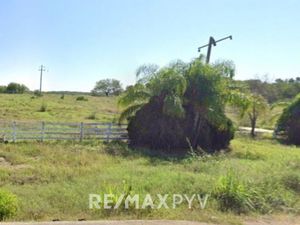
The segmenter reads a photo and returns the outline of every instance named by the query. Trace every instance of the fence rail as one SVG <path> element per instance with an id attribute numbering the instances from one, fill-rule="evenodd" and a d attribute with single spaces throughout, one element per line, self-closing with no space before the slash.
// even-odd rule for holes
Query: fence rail
<path id="1" fill-rule="evenodd" d="M 88 139 L 95 139 L 108 141 L 115 140 L 128 140 L 127 133 L 127 124 L 101 123 L 64 123 L 42 122 L 15 122 L 17 121 L 10 122 L 0 121 L 0 141 L 11 141 L 15 142 L 19 140 L 37 140 L 41 141 L 48 140 L 78 140 L 80 141 Z"/>

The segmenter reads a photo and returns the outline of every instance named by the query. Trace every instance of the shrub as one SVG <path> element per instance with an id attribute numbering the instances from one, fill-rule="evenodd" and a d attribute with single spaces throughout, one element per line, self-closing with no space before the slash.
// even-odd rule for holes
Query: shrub
<path id="1" fill-rule="evenodd" d="M 220 65 L 212 66 L 206 65 L 200 60 L 196 60 L 188 64 L 178 62 L 154 72 L 150 68 L 151 73 L 143 77 L 142 81 L 131 87 L 129 87 L 119 101 L 120 105 L 129 107 L 122 112 L 119 120 L 128 119 L 128 136 L 131 147 L 139 149 L 142 148 L 147 148 L 156 153 L 183 155 L 187 154 L 191 147 L 196 150 L 201 149 L 208 153 L 213 153 L 227 148 L 234 135 L 234 128 L 231 120 L 225 114 L 225 104 L 229 101 L 227 89 L 228 85 L 228 76 L 226 72 L 232 69 L 228 67 Z"/>
<path id="2" fill-rule="evenodd" d="M 163 106 L 159 98 L 153 97 L 150 102 L 144 105 L 135 115 L 135 116 L 129 119 L 128 129 L 128 133 L 130 141 L 130 146 L 134 148 L 146 147 L 149 148 L 155 152 L 163 152 L 169 154 L 185 154 L 189 151 L 191 146 L 199 153 L 197 149 L 202 149 L 209 153 L 225 149 L 228 145 L 234 134 L 232 122 L 220 113 L 219 117 L 223 117 L 222 123 L 218 124 L 214 124 L 207 120 L 205 116 L 200 115 L 201 121 L 201 128 L 195 133 L 191 127 L 193 127 L 194 119 L 194 112 L 190 110 L 191 106 L 186 106 L 186 114 L 185 119 L 180 119 L 169 116 L 162 113 Z M 190 145 L 186 138 L 189 138 L 191 144 L 193 138 L 196 146 Z"/>
<path id="3" fill-rule="evenodd" d="M 0 93 L 6 93 L 6 89 L 7 87 L 3 85 L 0 85 Z"/>
<path id="4" fill-rule="evenodd" d="M 110 194 L 114 197 L 111 198 L 112 203 L 111 201 L 110 207 L 111 205 L 112 207 L 111 209 L 104 209 L 103 204 L 104 203 L 99 203 L 101 204 L 101 208 L 103 209 L 105 214 L 109 214 L 108 215 L 112 213 L 117 214 L 122 212 L 123 211 L 133 210 L 135 209 L 133 204 L 131 203 L 129 203 L 128 208 L 125 208 L 125 199 L 130 195 L 134 195 L 134 193 L 130 184 L 127 184 L 125 180 L 123 180 L 122 183 L 122 185 L 111 185 L 105 184 L 102 190 L 104 190 L 104 192 L 100 194 L 103 196 L 105 194 Z M 118 200 L 121 195 L 125 195 L 124 196 L 120 205 L 118 209 L 115 209 L 113 208 L 118 202 Z"/>
<path id="5" fill-rule="evenodd" d="M 0 190 L 0 221 L 13 217 L 16 214 L 18 206 L 17 204 L 17 200 L 16 196 L 9 192 L 2 190 Z"/>
<path id="6" fill-rule="evenodd" d="M 286 188 L 287 188 L 297 193 L 300 193 L 300 175 L 297 173 L 289 173 L 291 174 L 287 174 L 283 176 L 282 181 Z"/>
<path id="7" fill-rule="evenodd" d="M 42 95 L 42 93 L 38 90 L 34 90 L 33 94 L 38 97 L 41 97 Z"/>
<path id="8" fill-rule="evenodd" d="M 94 111 L 93 113 L 92 113 L 88 116 L 85 118 L 92 120 L 93 120 L 97 119 L 96 114 Z"/>
<path id="9" fill-rule="evenodd" d="M 299 136 L 300 130 L 300 93 L 291 104 L 286 108 L 284 110 L 277 123 L 277 126 L 276 133 L 283 133 L 286 138 L 287 143 L 291 144 L 300 145 L 300 140 Z"/>
<path id="10" fill-rule="evenodd" d="M 46 112 L 47 110 L 47 105 L 44 103 L 43 103 L 40 108 L 39 111 L 40 112 Z"/>
<path id="11" fill-rule="evenodd" d="M 65 95 L 63 93 L 60 98 L 60 99 L 64 99 Z"/>
<path id="12" fill-rule="evenodd" d="M 239 214 L 242 213 L 246 213 L 252 209 L 253 209 L 253 205 L 251 199 L 251 193 L 244 184 L 240 182 L 235 174 L 231 171 L 229 172 L 228 172 L 226 176 L 221 177 L 216 186 L 214 192 L 213 190 L 213 195 L 216 199 L 218 202 L 220 210 L 225 211 L 231 211 Z"/>
<path id="13" fill-rule="evenodd" d="M 83 96 L 78 96 L 76 99 L 76 101 L 88 101 L 88 99 Z"/>

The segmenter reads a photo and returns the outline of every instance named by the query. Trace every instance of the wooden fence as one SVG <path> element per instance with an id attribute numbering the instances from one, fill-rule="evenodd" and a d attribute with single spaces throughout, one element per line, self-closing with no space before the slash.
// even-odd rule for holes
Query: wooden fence
<path id="1" fill-rule="evenodd" d="M 0 137 L 1 141 L 11 141 L 15 142 L 19 140 L 37 140 L 41 141 L 48 140 L 78 140 L 80 141 L 88 139 L 95 139 L 108 141 L 115 140 L 127 140 L 127 125 L 122 123 L 122 125 L 110 123 L 64 123 L 42 122 L 6 122 L 0 121 Z"/>

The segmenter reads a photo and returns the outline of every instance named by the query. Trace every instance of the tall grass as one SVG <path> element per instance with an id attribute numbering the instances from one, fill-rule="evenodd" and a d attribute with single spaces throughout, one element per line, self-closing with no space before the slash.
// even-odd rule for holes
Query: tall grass
<path id="1" fill-rule="evenodd" d="M 293 176 L 300 173 L 300 153 L 299 148 L 284 146 L 272 141 L 264 140 L 237 139 L 232 142 L 231 152 L 207 156 L 194 156 L 187 159 L 168 158 L 164 159 L 139 153 L 128 148 L 126 144 L 118 143 L 105 144 L 97 141 L 91 142 L 59 142 L 4 144 L 0 144 L 0 154 L 8 163 L 0 168 L 0 185 L 15 194 L 19 198 L 20 209 L 13 220 L 51 220 L 55 219 L 66 220 L 89 219 L 184 219 L 220 223 L 226 221 L 232 223 L 240 220 L 239 214 L 248 213 L 299 213 L 300 199 L 298 188 Z M 128 190 L 143 196 L 148 193 L 152 195 L 180 193 L 187 194 L 212 194 L 208 201 L 207 209 L 202 210 L 196 206 L 189 210 L 185 204 L 175 209 L 170 209 L 143 211 L 122 209 L 117 212 L 90 210 L 88 206 L 88 194 L 93 193 L 115 192 L 115 194 L 128 193 Z M 123 180 L 127 182 L 125 186 L 130 188 L 124 188 Z"/>

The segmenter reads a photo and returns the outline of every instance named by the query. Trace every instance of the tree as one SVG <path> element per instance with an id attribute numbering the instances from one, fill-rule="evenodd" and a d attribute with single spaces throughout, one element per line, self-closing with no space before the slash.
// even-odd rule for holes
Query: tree
<path id="1" fill-rule="evenodd" d="M 266 100 L 263 96 L 256 94 L 246 94 L 244 100 L 244 102 L 241 108 L 241 116 L 247 115 L 250 121 L 251 127 L 251 133 L 250 133 L 252 137 L 255 137 L 255 130 L 258 118 L 264 114 L 268 110 L 269 106 Z"/>
<path id="2" fill-rule="evenodd" d="M 286 139 L 287 143 L 291 144 L 300 145 L 300 140 L 299 136 L 300 132 L 300 94 L 298 94 L 294 99 L 292 103 L 284 109 L 282 114 L 278 120 L 277 123 L 277 127 L 275 131 L 276 134 L 282 133 L 283 135 Z"/>
<path id="3" fill-rule="evenodd" d="M 250 96 L 250 102 L 249 107 L 247 111 L 247 113 L 251 123 L 251 136 L 254 137 L 255 135 L 255 130 L 257 122 L 257 120 L 260 116 L 266 112 L 268 108 L 268 104 L 264 97 L 263 96 L 254 94 Z"/>
<path id="4" fill-rule="evenodd" d="M 156 71 L 145 78 L 133 86 L 129 87 L 119 100 L 120 105 L 127 107 L 121 114 L 120 120 L 129 119 L 128 132 L 131 146 L 136 147 L 145 147 L 155 150 L 161 150 L 169 153 L 178 151 L 182 153 L 186 152 L 191 147 L 197 151 L 203 149 L 210 153 L 227 147 L 230 141 L 233 137 L 233 126 L 231 121 L 225 116 L 224 109 L 227 98 L 225 98 L 228 82 L 226 81 L 231 79 L 232 71 L 230 71 L 231 75 L 227 77 L 227 72 L 230 72 L 219 65 L 206 65 L 199 59 L 187 64 L 178 61 Z"/>
<path id="5" fill-rule="evenodd" d="M 1 85 L 0 86 L 0 93 L 5 93 L 6 92 L 6 88 L 8 87 Z"/>
<path id="6" fill-rule="evenodd" d="M 15 94 L 21 94 L 30 90 L 23 84 L 20 84 L 12 82 L 11 83 L 10 82 L 6 88 L 6 93 Z"/>
<path id="7" fill-rule="evenodd" d="M 120 81 L 119 81 L 115 79 L 104 79 L 97 82 L 94 88 L 91 92 L 92 94 L 96 96 L 101 95 L 107 95 L 105 96 L 112 95 L 119 95 L 123 90 Z"/>
<path id="8" fill-rule="evenodd" d="M 262 81 L 258 79 L 242 81 L 246 83 L 252 93 L 255 93 L 263 96 L 269 103 L 273 103 L 278 101 L 282 101 L 287 99 L 294 98 L 300 91 L 300 81 L 299 83 L 300 78 L 293 78 L 284 80 L 280 79 L 276 79 L 274 83 L 262 82 Z"/>

